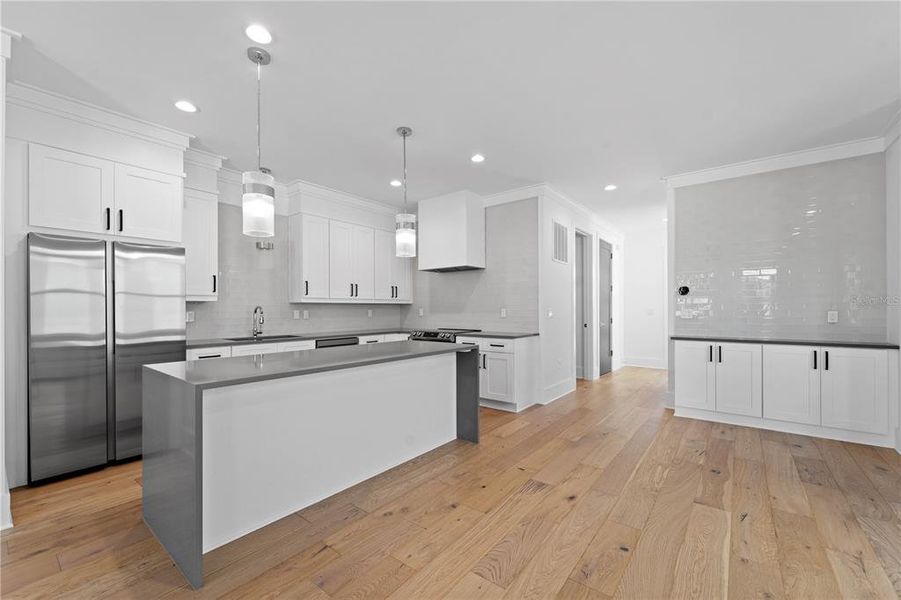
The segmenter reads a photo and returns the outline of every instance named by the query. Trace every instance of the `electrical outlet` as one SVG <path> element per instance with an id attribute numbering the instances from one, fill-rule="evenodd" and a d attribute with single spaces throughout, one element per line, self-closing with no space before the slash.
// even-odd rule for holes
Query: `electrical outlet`
<path id="1" fill-rule="evenodd" d="M 552 310 L 549 309 L 547 312 L 547 317 L 549 318 L 553 318 L 554 314 Z"/>
<path id="2" fill-rule="evenodd" d="M 827 323 L 831 324 L 835 324 L 839 322 L 839 312 L 836 310 L 828 310 L 827 313 Z"/>
<path id="3" fill-rule="evenodd" d="M 300 310 L 293 310 L 293 319 L 298 320 L 296 319 L 300 319 Z"/>
<path id="4" fill-rule="evenodd" d="M 505 308 L 501 308 L 500 311 L 500 318 L 506 318 L 507 316 L 507 309 Z"/>
<path id="5" fill-rule="evenodd" d="M 308 320 L 310 316 L 309 314 L 309 310 L 303 310 L 302 313 L 302 317 L 304 320 Z"/>
<path id="6" fill-rule="evenodd" d="M 373 314 L 373 310 L 372 309 L 368 309 L 367 312 L 367 316 L 368 318 L 372 318 Z"/>
<path id="7" fill-rule="evenodd" d="M 424 315 L 424 310 L 423 308 L 419 308 L 418 311 L 418 315 L 419 317 L 423 317 Z"/>
<path id="8" fill-rule="evenodd" d="M 186 322 L 190 323 L 195 321 L 195 315 L 194 311 L 186 311 L 185 316 L 185 322 Z"/>

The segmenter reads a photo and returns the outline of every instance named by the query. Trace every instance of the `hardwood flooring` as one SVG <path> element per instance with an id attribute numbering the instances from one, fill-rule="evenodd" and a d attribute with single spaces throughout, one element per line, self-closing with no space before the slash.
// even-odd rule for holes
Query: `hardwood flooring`
<path id="1" fill-rule="evenodd" d="M 512 598 L 658 599 L 669 598 L 901 598 L 901 456 L 890 450 L 678 418 L 663 407 L 666 373 L 627 367 L 591 383 L 580 382 L 576 392 L 549 405 L 534 407 L 517 415 L 483 409 L 481 444 L 451 443 L 220 548 L 205 556 L 205 587 L 192 592 L 141 520 L 141 463 L 126 464 L 43 486 L 12 491 L 15 528 L 0 535 L 0 592 L 4 598 L 180 598 L 184 597 L 353 599 Z"/>

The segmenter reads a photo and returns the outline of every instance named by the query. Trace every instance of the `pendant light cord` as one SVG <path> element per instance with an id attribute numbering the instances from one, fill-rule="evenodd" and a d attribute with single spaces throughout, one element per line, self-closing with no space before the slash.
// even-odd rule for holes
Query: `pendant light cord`
<path id="1" fill-rule="evenodd" d="M 257 147 L 258 171 L 262 170 L 261 163 L 261 69 L 262 65 L 259 61 L 257 64 Z"/>
<path id="2" fill-rule="evenodd" d="M 403 137 L 403 184 L 404 206 L 404 212 L 407 213 L 407 169 L 406 146 L 406 140 L 409 135 L 405 133 L 402 137 Z"/>

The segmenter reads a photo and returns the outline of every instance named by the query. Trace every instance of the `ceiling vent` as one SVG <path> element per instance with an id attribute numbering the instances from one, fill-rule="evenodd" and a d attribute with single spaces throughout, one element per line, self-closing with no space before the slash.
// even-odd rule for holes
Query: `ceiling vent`
<path id="1" fill-rule="evenodd" d="M 485 212 L 482 198 L 468 191 L 456 193 L 420 201 L 418 205 L 419 230 L 418 269 L 424 271 L 447 272 L 485 268 Z"/>

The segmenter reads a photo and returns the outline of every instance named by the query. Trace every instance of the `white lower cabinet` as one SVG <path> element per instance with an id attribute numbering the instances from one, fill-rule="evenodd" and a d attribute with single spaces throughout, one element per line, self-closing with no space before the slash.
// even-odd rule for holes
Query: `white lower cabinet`
<path id="1" fill-rule="evenodd" d="M 390 333 L 383 335 L 383 342 L 409 341 L 409 333 Z"/>
<path id="2" fill-rule="evenodd" d="M 365 335 L 359 337 L 359 344 L 366 344 L 379 343 L 384 341 L 384 335 Z"/>
<path id="3" fill-rule="evenodd" d="M 889 432 L 888 404 L 888 351 L 857 348 L 828 347 L 822 349 L 823 357 L 821 375 L 821 425 L 862 432 L 885 434 Z"/>
<path id="4" fill-rule="evenodd" d="M 495 352 L 484 352 L 481 357 L 480 392 L 480 397 L 501 402 L 514 403 L 514 355 Z"/>
<path id="5" fill-rule="evenodd" d="M 768 345 L 763 348 L 763 396 L 765 400 L 763 408 L 763 418 L 813 425 L 820 425 L 820 374 L 819 370 L 822 354 L 819 349 L 806 346 L 778 345 Z"/>
<path id="6" fill-rule="evenodd" d="M 232 347 L 228 346 L 222 346 L 218 347 L 193 348 L 186 350 L 186 361 L 213 359 L 232 357 Z"/>
<path id="7" fill-rule="evenodd" d="M 288 352 L 308 350 L 315 349 L 315 340 L 303 340 L 299 341 L 279 343 L 277 347 L 277 352 Z"/>
<path id="8" fill-rule="evenodd" d="M 677 415 L 717 420 L 717 414 L 726 422 L 867 443 L 892 444 L 892 422 L 898 418 L 897 412 L 890 409 L 889 396 L 897 392 L 897 349 L 769 344 L 739 344 L 676 339 L 674 352 L 675 370 L 675 405 Z"/>
<path id="9" fill-rule="evenodd" d="M 457 343 L 465 345 L 473 345 L 479 348 L 478 362 L 480 398 L 484 406 L 511 411 L 519 411 L 535 403 L 537 396 L 537 381 L 534 374 L 538 371 L 537 337 L 528 337 L 512 339 L 490 338 L 481 338 L 469 336 L 457 336 Z"/>

